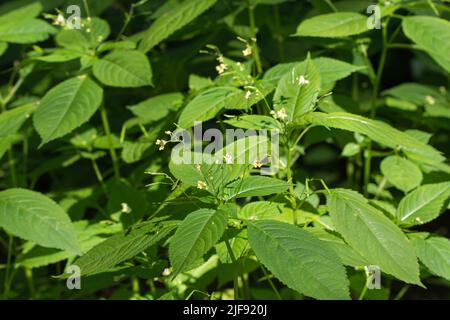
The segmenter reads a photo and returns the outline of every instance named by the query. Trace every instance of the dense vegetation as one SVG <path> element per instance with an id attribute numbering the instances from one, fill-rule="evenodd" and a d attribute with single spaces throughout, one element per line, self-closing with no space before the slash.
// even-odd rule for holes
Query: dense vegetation
<path id="1" fill-rule="evenodd" d="M 322 0 L 297 1 L 283 0 L 8 0 L 0 4 L 0 293 L 4 299 L 393 299 L 450 298 L 450 235 L 449 230 L 450 168 L 448 157 L 450 150 L 450 12 L 449 1 L 419 0 L 340 1 Z M 211 161 L 175 162 L 175 151 L 198 120 L 205 130 L 249 129 L 280 133 L 263 138 L 271 145 L 266 158 L 250 157 L 258 146 L 256 135 L 243 137 L 215 150 Z M 182 156 L 198 155 L 190 147 L 182 149 Z M 370 286 L 377 282 L 377 271 L 381 271 L 379 289 Z M 235 162 L 236 153 L 245 157 L 244 163 Z"/>

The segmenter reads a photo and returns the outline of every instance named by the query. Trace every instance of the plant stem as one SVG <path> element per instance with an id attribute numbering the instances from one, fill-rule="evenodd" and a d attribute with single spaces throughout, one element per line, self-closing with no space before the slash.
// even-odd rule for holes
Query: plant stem
<path id="1" fill-rule="evenodd" d="M 367 280 L 364 285 L 364 287 L 358 299 L 359 300 L 363 300 L 367 291 L 368 287 L 367 286 Z"/>
<path id="2" fill-rule="evenodd" d="M 112 160 L 113 166 L 114 174 L 117 179 L 120 179 L 120 174 L 118 162 L 118 158 L 114 147 L 111 134 L 110 125 L 108 120 L 107 113 L 105 108 L 104 103 L 102 103 L 100 109 L 103 126 L 105 133 L 107 136 L 110 154 Z"/>
<path id="3" fill-rule="evenodd" d="M 284 40 L 281 33 L 280 14 L 279 5 L 275 3 L 274 8 L 274 12 L 275 32 L 275 36 L 277 43 L 279 59 L 280 62 L 284 61 L 285 57 L 284 46 L 283 44 Z"/>
<path id="4" fill-rule="evenodd" d="M 234 254 L 231 246 L 229 240 L 226 240 L 225 243 L 229 254 L 231 259 L 232 263 L 237 266 L 237 262 L 236 258 Z M 239 297 L 239 286 L 238 277 L 236 277 L 233 280 L 234 294 L 234 298 L 236 301 Z"/>
<path id="5" fill-rule="evenodd" d="M 265 276 L 265 277 L 269 283 L 269 284 L 274 292 L 278 300 L 282 300 L 282 298 L 279 292 L 274 284 L 271 279 L 270 276 L 265 268 L 261 263 L 260 266 Z"/>
<path id="6" fill-rule="evenodd" d="M 377 71 L 375 82 L 373 88 L 371 102 L 371 112 L 370 116 L 373 120 L 376 116 L 377 101 L 383 72 L 385 66 L 388 49 L 388 33 L 389 17 L 383 25 L 382 30 L 382 50 L 380 60 Z M 370 181 L 371 165 L 371 160 L 372 142 L 370 142 L 367 149 L 364 154 L 365 155 L 364 170 L 364 195 L 368 197 L 368 185 Z"/>
<path id="7" fill-rule="evenodd" d="M 9 235 L 8 247 L 7 254 L 6 271 L 4 281 L 4 298 L 7 299 L 9 292 L 9 281 L 11 269 L 12 252 L 13 242 L 13 236 L 11 235 Z"/>
<path id="8" fill-rule="evenodd" d="M 254 6 L 250 5 L 249 5 L 249 13 L 250 31 L 253 37 L 252 41 L 253 43 L 253 50 L 254 54 L 253 55 L 255 59 L 255 62 L 258 74 L 262 74 L 263 71 L 257 41 L 256 32 L 256 28 L 254 12 Z"/>

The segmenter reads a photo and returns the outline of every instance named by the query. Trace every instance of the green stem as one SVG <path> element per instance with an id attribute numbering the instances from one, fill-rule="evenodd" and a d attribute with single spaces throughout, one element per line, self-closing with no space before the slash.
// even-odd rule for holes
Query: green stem
<path id="1" fill-rule="evenodd" d="M 28 268 L 25 267 L 24 270 L 28 285 L 29 289 L 30 298 L 33 299 L 34 297 L 35 289 L 34 284 L 34 280 L 33 273 L 32 269 Z"/>
<path id="2" fill-rule="evenodd" d="M 234 254 L 231 246 L 229 240 L 226 240 L 225 243 L 229 254 L 231 259 L 232 263 L 237 266 L 237 262 L 236 258 Z M 238 277 L 235 277 L 233 280 L 234 295 L 234 299 L 237 300 L 239 297 L 239 284 Z"/>
<path id="3" fill-rule="evenodd" d="M 254 6 L 250 5 L 249 6 L 249 13 L 250 31 L 253 37 L 252 41 L 253 43 L 253 49 L 252 47 L 254 53 L 253 55 L 255 59 L 255 62 L 258 74 L 262 74 L 263 72 L 259 50 L 257 43 L 255 18 L 254 13 Z"/>
<path id="4" fill-rule="evenodd" d="M 394 300 L 399 300 L 403 298 L 403 297 L 406 293 L 410 286 L 409 285 L 405 285 L 398 293 L 394 298 Z"/>
<path id="5" fill-rule="evenodd" d="M 284 39 L 281 33 L 281 27 L 280 18 L 279 5 L 277 4 L 275 5 L 274 6 L 274 11 L 275 31 L 275 36 L 277 43 L 279 59 L 280 62 L 284 61 L 285 57 L 284 46 L 283 41 L 284 43 Z"/>
<path id="6" fill-rule="evenodd" d="M 372 93 L 371 104 L 371 119 L 374 119 L 376 116 L 377 100 L 378 98 L 383 71 L 385 66 L 388 49 L 388 33 L 389 17 L 382 27 L 382 50 L 380 60 L 377 71 L 374 85 Z M 368 185 L 370 181 L 371 165 L 371 159 L 372 143 L 370 142 L 367 149 L 364 154 L 365 155 L 364 172 L 364 193 L 366 197 L 368 194 Z"/>
<path id="7" fill-rule="evenodd" d="M 367 291 L 368 287 L 367 286 L 367 281 L 366 281 L 363 289 L 358 299 L 359 300 L 363 300 Z"/>
<path id="8" fill-rule="evenodd" d="M 107 136 L 110 154 L 113 165 L 114 174 L 117 179 L 120 179 L 120 172 L 118 162 L 118 158 L 113 144 L 111 132 L 106 110 L 104 104 L 105 103 L 102 103 L 100 109 L 103 126 L 105 133 Z"/>
<path id="9" fill-rule="evenodd" d="M 7 299 L 9 294 L 9 285 L 10 281 L 9 281 L 11 269 L 12 252 L 13 242 L 13 236 L 11 235 L 9 235 L 8 247 L 7 254 L 6 271 L 4 281 L 4 298 Z"/>
<path id="10" fill-rule="evenodd" d="M 265 268 L 261 263 L 260 266 L 265 276 L 265 277 L 269 283 L 269 284 L 274 292 L 278 300 L 282 300 L 282 298 L 280 294 L 270 277 L 270 276 Z"/>

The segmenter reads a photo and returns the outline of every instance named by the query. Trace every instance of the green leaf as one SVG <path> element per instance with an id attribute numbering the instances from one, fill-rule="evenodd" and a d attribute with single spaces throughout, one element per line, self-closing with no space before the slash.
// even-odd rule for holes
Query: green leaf
<path id="1" fill-rule="evenodd" d="M 168 115 L 170 111 L 176 110 L 182 103 L 184 98 L 181 93 L 167 93 L 150 98 L 136 105 L 127 107 L 134 115 L 146 121 L 156 122 L 164 118 Z"/>
<path id="2" fill-rule="evenodd" d="M 318 299 L 349 299 L 349 284 L 345 270 L 335 252 L 324 242 L 318 239 L 309 233 L 296 226 L 281 222 L 269 220 L 262 220 L 249 223 L 248 228 L 248 234 L 250 245 L 258 258 L 274 275 L 289 287 L 308 296 Z"/>
<path id="3" fill-rule="evenodd" d="M 99 107 L 103 98 L 103 90 L 96 83 L 86 76 L 81 76 L 64 81 L 53 88 L 43 97 L 39 106 L 33 115 L 33 119 L 35 127 L 42 139 L 41 146 L 53 140 L 61 137 L 71 132 L 75 129 L 89 120 Z"/>
<path id="4" fill-rule="evenodd" d="M 6 12 L 1 12 L 4 10 L 0 10 L 0 25 L 11 23 L 24 22 L 28 20 L 32 20 L 32 19 L 37 17 L 43 8 L 41 3 L 37 2 L 31 2 L 31 3 L 20 6 L 16 8 L 12 8 Z"/>
<path id="5" fill-rule="evenodd" d="M 222 235 L 225 230 L 227 223 L 227 217 L 226 212 L 220 210 L 200 209 L 190 214 L 183 220 L 170 242 L 169 249 L 169 257 L 173 267 L 173 277 L 183 271 L 189 270 L 195 261 L 200 258 L 215 245 Z"/>
<path id="6" fill-rule="evenodd" d="M 402 23 L 403 30 L 406 36 L 422 48 L 443 68 L 448 72 L 450 72 L 450 57 L 448 53 L 450 52 L 450 22 L 446 20 L 435 17 L 421 16 L 412 16 L 403 18 Z"/>
<path id="7" fill-rule="evenodd" d="M 119 87 L 132 88 L 152 85 L 152 69 L 146 55 L 141 52 L 132 50 L 128 51 L 122 50 L 116 50 L 107 55 L 94 63 L 93 70 L 94 74 L 103 84 L 114 87 Z"/>
<path id="8" fill-rule="evenodd" d="M 12 43 L 23 44 L 34 43 L 46 40 L 50 35 L 55 33 L 55 29 L 49 24 L 41 20 L 35 19 L 31 20 L 0 25 L 0 41 L 3 41 Z"/>
<path id="9" fill-rule="evenodd" d="M 8 44 L 5 42 L 1 42 L 0 40 L 0 57 L 5 53 L 8 47 Z"/>
<path id="10" fill-rule="evenodd" d="M 346 12 L 338 12 L 334 13 L 325 14 L 313 17 L 304 21 L 298 26 L 296 36 L 322 37 L 329 38 L 345 37 L 363 33 L 369 30 L 367 26 L 367 17 L 358 13 Z"/>
<path id="11" fill-rule="evenodd" d="M 231 183 L 226 187 L 225 192 L 226 199 L 229 200 L 235 198 L 255 197 L 260 196 L 265 196 L 277 193 L 280 194 L 286 191 L 289 187 L 288 183 L 282 180 L 274 178 L 261 176 L 252 176 L 241 179 L 243 180 L 237 180 Z"/>
<path id="12" fill-rule="evenodd" d="M 356 66 L 343 61 L 327 57 L 320 57 L 312 60 L 317 69 L 319 70 L 321 78 L 322 87 L 326 85 L 348 77 L 352 73 L 365 68 L 364 67 Z M 283 76 L 292 71 L 292 69 L 299 63 L 283 63 L 275 66 L 267 70 L 263 78 L 264 80 L 276 85 Z"/>
<path id="13" fill-rule="evenodd" d="M 110 27 L 107 21 L 94 16 L 90 22 L 85 19 L 82 20 L 81 24 L 82 26 L 80 30 L 72 29 L 63 29 L 55 36 L 55 40 L 58 45 L 63 47 L 77 51 L 83 52 L 87 52 L 89 48 L 94 49 L 105 40 L 109 37 L 110 33 Z"/>
<path id="14" fill-rule="evenodd" d="M 142 38 L 143 39 L 140 44 L 139 49 L 144 52 L 148 52 L 155 46 L 175 32 L 183 27 L 216 3 L 217 0 L 188 0 L 176 6 L 158 18 L 151 26 L 148 30 L 143 33 Z"/>
<path id="15" fill-rule="evenodd" d="M 254 130 L 263 129 L 276 129 L 281 130 L 281 124 L 277 120 L 272 117 L 260 115 L 243 115 L 224 121 L 224 122 L 230 125 L 238 128 L 249 129 L 256 129 Z"/>
<path id="16" fill-rule="evenodd" d="M 297 118 L 312 110 L 316 102 L 321 86 L 321 82 L 320 73 L 310 58 L 309 57 L 306 61 L 297 65 L 288 73 L 283 76 L 280 80 L 274 94 L 275 109 L 278 110 L 284 108 L 287 114 L 287 118 L 286 121 L 292 121 Z M 302 83 L 302 80 L 307 81 L 307 83 Z"/>
<path id="17" fill-rule="evenodd" d="M 28 119 L 36 108 L 37 105 L 35 103 L 31 103 L 26 105 L 9 110 L 4 112 L 0 114 L 0 137 L 2 137 L 16 133 L 27 119 Z"/>
<path id="18" fill-rule="evenodd" d="M 364 258 L 340 238 L 339 237 L 328 232 L 324 229 L 315 227 L 305 229 L 319 239 L 325 242 L 334 250 L 341 260 L 343 264 L 348 266 L 355 267 L 360 267 L 370 265 L 365 258 Z"/>
<path id="19" fill-rule="evenodd" d="M 305 122 L 317 125 L 350 131 L 366 135 L 371 139 L 389 148 L 402 150 L 408 157 L 419 162 L 433 164 L 442 162 L 446 159 L 439 151 L 407 134 L 398 130 L 383 122 L 366 118 L 358 115 L 341 112 L 326 113 L 314 112 L 304 116 L 298 123 L 300 124 Z"/>
<path id="20" fill-rule="evenodd" d="M 178 122 L 179 126 L 186 129 L 194 126 L 195 121 L 205 121 L 213 119 L 222 109 L 231 107 L 231 105 L 237 101 L 237 104 L 242 104 L 242 99 L 245 94 L 242 90 L 234 87 L 227 87 L 213 87 L 202 92 L 198 95 L 183 109 Z"/>
<path id="21" fill-rule="evenodd" d="M 392 185 L 406 193 L 413 189 L 417 187 L 421 184 L 423 177 L 422 173 L 417 165 L 406 159 L 398 156 L 390 156 L 383 159 L 381 163 L 381 171 L 383 174 Z"/>
<path id="22" fill-rule="evenodd" d="M 57 248 L 74 252 L 79 253 L 80 249 L 76 240 L 76 235 L 73 226 L 69 217 L 60 206 L 50 199 L 43 195 L 33 191 L 22 189 L 10 189 L 0 192 L 0 226 L 9 232 L 21 238 L 32 241 L 44 247 Z"/>
<path id="23" fill-rule="evenodd" d="M 328 199 L 328 206 L 333 223 L 336 229 L 343 237 L 347 243 L 371 264 L 379 266 L 383 272 L 390 274 L 403 281 L 414 284 L 421 284 L 419 276 L 419 266 L 412 246 L 401 230 L 382 213 L 370 205 L 366 199 L 358 193 L 354 191 L 343 189 L 333 189 Z"/>
<path id="24" fill-rule="evenodd" d="M 436 218 L 447 207 L 446 202 L 450 196 L 450 182 L 445 182 L 441 183 L 424 185 L 418 188 L 407 195 L 400 201 L 397 211 L 397 219 L 400 224 L 415 225 L 428 222 Z"/>
<path id="25" fill-rule="evenodd" d="M 420 260 L 431 272 L 450 281 L 450 243 L 449 239 L 443 237 L 433 236 L 427 239 L 416 238 L 412 240 L 413 245 Z"/>
<path id="26" fill-rule="evenodd" d="M 245 220 L 257 220 L 268 219 L 273 218 L 279 215 L 281 211 L 282 204 L 273 202 L 263 201 L 255 201 L 257 202 L 252 202 L 244 206 L 238 213 L 237 218 Z"/>
<path id="27" fill-rule="evenodd" d="M 134 226 L 129 229 L 115 235 L 102 242 L 90 250 L 85 254 L 76 260 L 73 264 L 81 268 L 81 276 L 86 276 L 104 272 L 109 270 L 118 264 L 132 258 L 139 253 L 169 236 L 178 225 L 178 221 L 149 221 Z"/>

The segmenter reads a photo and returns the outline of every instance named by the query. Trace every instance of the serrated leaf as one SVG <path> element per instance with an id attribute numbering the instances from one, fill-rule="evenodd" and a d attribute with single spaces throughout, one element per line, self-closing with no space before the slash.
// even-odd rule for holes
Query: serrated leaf
<path id="1" fill-rule="evenodd" d="M 128 51 L 122 50 L 116 50 L 107 55 L 94 63 L 93 70 L 95 77 L 101 82 L 106 85 L 114 87 L 119 87 L 132 88 L 152 85 L 152 69 L 146 55 L 141 52 L 132 50 Z"/>
<path id="2" fill-rule="evenodd" d="M 109 270 L 118 264 L 127 260 L 169 236 L 178 225 L 178 221 L 152 221 L 139 224 L 132 227 L 128 230 L 126 230 L 111 237 L 94 247 L 85 254 L 72 263 L 80 268 L 82 276 L 86 276 L 104 272 Z"/>
<path id="3" fill-rule="evenodd" d="M 66 80 L 50 90 L 42 99 L 40 105 L 34 113 L 33 118 L 35 127 L 42 139 L 41 146 L 53 140 L 61 137 L 69 133 L 89 120 L 99 107 L 103 98 L 103 90 L 96 83 L 86 76 L 82 76 Z"/>
<path id="4" fill-rule="evenodd" d="M 37 106 L 34 102 L 26 105 L 9 110 L 4 112 L 0 114 L 0 137 L 1 137 L 13 134 L 17 132 L 23 124 L 31 115 Z"/>
<path id="5" fill-rule="evenodd" d="M 421 184 L 423 177 L 422 173 L 417 165 L 406 159 L 398 156 L 391 156 L 384 158 L 380 165 L 381 171 L 388 181 L 397 188 L 401 190 L 406 193 L 413 189 L 417 187 Z"/>
<path id="6" fill-rule="evenodd" d="M 263 220 L 249 223 L 248 234 L 250 245 L 258 258 L 274 275 L 289 287 L 308 296 L 318 299 L 349 299 L 349 283 L 345 271 L 336 253 L 324 242 L 296 226 L 281 222 L 269 220 Z"/>
<path id="7" fill-rule="evenodd" d="M 230 107 L 230 104 L 240 100 L 239 103 L 243 101 L 237 98 L 245 96 L 245 92 L 235 87 L 213 87 L 202 92 L 193 99 L 183 110 L 178 121 L 179 126 L 186 129 L 194 126 L 195 121 L 205 121 L 213 119 L 221 110 L 227 107 Z"/>
<path id="8" fill-rule="evenodd" d="M 142 40 L 138 49 L 145 52 L 149 51 L 155 46 L 175 32 L 183 27 L 216 3 L 217 0 L 188 0 L 179 5 L 175 6 L 161 16 L 153 23 L 149 29 L 142 34 Z"/>
<path id="9" fill-rule="evenodd" d="M 397 219 L 400 224 L 415 225 L 428 222 L 436 218 L 446 207 L 445 203 L 450 198 L 450 182 L 445 182 L 441 183 L 424 185 L 418 188 L 407 195 L 400 201 L 397 211 Z"/>
<path id="10" fill-rule="evenodd" d="M 226 212 L 219 210 L 201 209 L 191 213 L 183 220 L 170 242 L 169 249 L 169 257 L 173 267 L 173 275 L 174 277 L 181 272 L 188 270 L 197 259 L 201 257 L 214 246 L 221 237 L 227 225 L 227 217 Z"/>
<path id="11" fill-rule="evenodd" d="M 167 93 L 150 98 L 136 105 L 126 107 L 134 114 L 134 115 L 146 121 L 156 122 L 162 119 L 168 115 L 170 111 L 173 111 L 177 109 L 180 104 L 181 106 L 184 96 L 180 93 Z"/>
<path id="12" fill-rule="evenodd" d="M 46 40 L 50 35 L 55 33 L 56 30 L 49 24 L 44 21 L 37 19 L 33 19 L 25 21 L 10 23 L 0 25 L 0 41 L 3 41 L 11 43 L 22 44 L 34 43 Z"/>
<path id="13" fill-rule="evenodd" d="M 367 24 L 367 17 L 358 13 L 348 12 L 338 12 L 334 13 L 325 14 L 313 17 L 305 20 L 298 26 L 296 36 L 322 37 L 329 38 L 345 37 L 360 34 L 369 31 Z"/>
<path id="14" fill-rule="evenodd" d="M 53 201 L 40 193 L 24 189 L 10 189 L 0 192 L 0 226 L 12 234 L 24 239 L 32 241 L 44 247 L 57 248 L 71 251 L 76 253 L 80 252 L 76 237 L 75 231 L 69 217 L 64 210 Z"/>
<path id="15" fill-rule="evenodd" d="M 282 180 L 274 178 L 261 176 L 251 176 L 241 179 L 243 180 L 237 180 L 229 184 L 225 189 L 225 196 L 227 200 L 235 198 L 241 198 L 257 196 L 265 196 L 277 193 L 280 194 L 286 191 L 289 187 L 288 183 Z"/>
<path id="16" fill-rule="evenodd" d="M 325 242 L 334 250 L 341 260 L 343 264 L 348 266 L 355 267 L 360 267 L 370 265 L 365 258 L 364 258 L 347 244 L 339 237 L 328 232 L 324 229 L 320 228 L 307 228 L 306 230 L 315 236 L 319 239 Z"/>
<path id="17" fill-rule="evenodd" d="M 435 17 L 421 16 L 413 16 L 409 17 L 405 17 L 402 21 L 402 25 L 405 35 L 421 47 L 443 68 L 448 72 L 450 72 L 450 58 L 448 53 L 450 52 L 450 22 L 444 19 Z"/>
<path id="18" fill-rule="evenodd" d="M 407 134 L 398 130 L 383 122 L 366 118 L 358 115 L 341 112 L 326 113 L 314 112 L 304 116 L 299 123 L 309 123 L 326 127 L 335 128 L 354 132 L 366 135 L 371 139 L 387 147 L 394 149 L 401 149 L 410 158 L 419 162 L 433 164 L 442 162 L 446 159 L 439 151 Z"/>
<path id="19" fill-rule="evenodd" d="M 274 97 L 275 109 L 280 111 L 283 107 L 287 114 L 286 121 L 292 121 L 312 110 L 316 102 L 321 86 L 321 80 L 319 71 L 311 59 L 308 58 L 305 62 L 299 64 L 294 67 L 291 72 L 286 74 L 281 78 L 275 91 Z M 304 84 L 301 80 L 306 81 Z"/>
<path id="20" fill-rule="evenodd" d="M 328 199 L 329 212 L 336 230 L 342 235 L 346 242 L 371 264 L 379 266 L 382 271 L 392 275 L 399 279 L 408 283 L 421 284 L 419 276 L 419 266 L 413 248 L 408 240 L 401 230 L 382 213 L 370 205 L 366 199 L 358 193 L 354 191 L 343 189 L 333 189 Z"/>
<path id="21" fill-rule="evenodd" d="M 272 117 L 261 115 L 243 115 L 224 121 L 224 122 L 230 125 L 238 128 L 259 130 L 257 129 L 274 129 L 281 130 L 281 124 L 277 120 Z"/>
<path id="22" fill-rule="evenodd" d="M 245 220 L 257 220 L 268 219 L 273 218 L 279 215 L 281 211 L 282 204 L 273 202 L 263 201 L 255 201 L 257 202 L 252 202 L 244 206 L 238 213 L 237 218 Z"/>
<path id="23" fill-rule="evenodd" d="M 443 237 L 433 236 L 426 239 L 417 238 L 412 240 L 413 245 L 420 260 L 431 272 L 450 281 L 450 240 Z"/>

